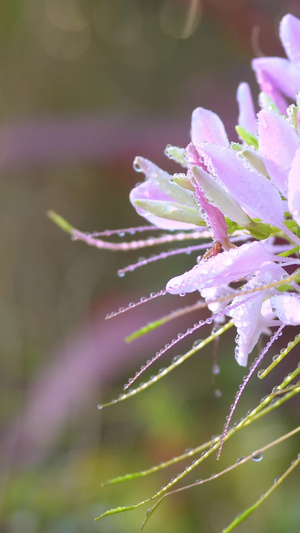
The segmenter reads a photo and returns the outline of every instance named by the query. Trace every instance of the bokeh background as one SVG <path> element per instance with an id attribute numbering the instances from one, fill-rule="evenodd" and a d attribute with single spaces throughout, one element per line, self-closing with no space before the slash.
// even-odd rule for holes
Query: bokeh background
<path id="1" fill-rule="evenodd" d="M 237 110 L 235 92 L 239 81 L 249 81 L 256 99 L 258 92 L 249 64 L 253 55 L 284 55 L 278 36 L 278 22 L 287 11 L 300 16 L 299 0 L 2 0 L 0 24 L 0 180 L 1 298 L 0 302 L 1 368 L 1 460 L 0 533 L 124 533 L 138 531 L 144 517 L 143 509 L 93 522 L 94 517 L 110 507 L 134 502 L 151 495 L 179 470 L 170 470 L 142 480 L 102 489 L 101 483 L 110 477 L 148 467 L 195 446 L 221 431 L 228 409 L 244 373 L 233 361 L 234 339 L 228 333 L 217 349 L 221 371 L 213 384 L 211 347 L 136 398 L 99 412 L 96 404 L 118 395 L 129 376 L 161 346 L 190 323 L 177 321 L 135 343 L 126 346 L 122 338 L 133 330 L 182 303 L 170 297 L 106 322 L 105 314 L 164 286 L 169 277 L 193 265 L 194 256 L 166 260 L 119 279 L 115 272 L 141 255 L 104 252 L 73 242 L 46 218 L 47 209 L 54 209 L 83 231 L 130 227 L 143 223 L 128 203 L 128 192 L 140 178 L 131 167 L 135 154 L 147 157 L 169 171 L 176 169 L 163 153 L 168 143 L 184 146 L 189 142 L 190 114 L 199 104 L 220 114 L 233 141 Z M 242 466 L 227 477 L 167 499 L 148 523 L 147 532 L 219 532 L 237 513 L 252 503 L 290 463 L 298 448 L 295 439 L 269 452 L 261 463 Z M 291 404 L 278 413 L 237 435 L 225 449 L 219 465 L 212 459 L 188 479 L 207 476 L 295 427 L 297 407 Z M 299 498 L 296 473 L 238 531 L 245 532 L 297 533 L 299 526 Z M 243 398 L 236 417 L 255 405 L 276 381 L 276 375 L 263 384 L 254 378 Z M 163 366 L 178 352 L 178 348 L 165 358 Z M 215 388 L 222 391 L 220 398 L 215 396 Z"/>

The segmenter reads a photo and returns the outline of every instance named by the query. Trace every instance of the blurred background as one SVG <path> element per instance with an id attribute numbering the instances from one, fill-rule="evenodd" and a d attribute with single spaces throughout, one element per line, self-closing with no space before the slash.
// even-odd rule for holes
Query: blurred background
<path id="1" fill-rule="evenodd" d="M 191 111 L 198 106 L 208 107 L 221 115 L 232 141 L 237 114 L 235 92 L 239 81 L 249 81 L 256 99 L 258 92 L 250 65 L 251 58 L 258 55 L 284 55 L 278 36 L 278 22 L 287 11 L 300 17 L 299 0 L 2 0 L 0 24 L 0 185 L 1 293 L 0 305 L 1 365 L 1 460 L 0 533 L 110 533 L 138 531 L 147 508 L 93 522 L 94 517 L 110 507 L 132 503 L 149 496 L 178 472 L 178 467 L 141 480 L 104 488 L 100 486 L 107 478 L 148 467 L 198 445 L 220 432 L 244 371 L 234 363 L 234 335 L 227 334 L 218 346 L 220 373 L 212 383 L 212 347 L 207 348 L 155 386 L 128 401 L 98 412 L 96 404 L 119 395 L 126 380 L 159 348 L 195 320 L 176 321 L 132 344 L 124 344 L 124 336 L 151 320 L 183 304 L 173 297 L 153 302 L 107 322 L 104 315 L 163 287 L 170 277 L 193 265 L 195 256 L 186 256 L 141 268 L 119 280 L 117 269 L 135 261 L 142 254 L 100 251 L 72 241 L 45 216 L 48 209 L 54 209 L 82 231 L 124 228 L 144 224 L 129 204 L 128 194 L 139 178 L 131 165 L 136 154 L 149 158 L 167 170 L 176 170 L 163 154 L 166 144 L 188 145 Z M 268 453 L 261 463 L 243 466 L 226 477 L 167 499 L 148 523 L 146 531 L 170 533 L 218 532 L 239 512 L 252 503 L 290 463 L 297 451 L 295 438 Z M 295 427 L 296 405 L 289 404 L 280 412 L 237 435 L 226 447 L 218 465 L 213 458 L 190 477 L 189 482 L 207 476 Z M 299 498 L 295 473 L 238 531 L 245 532 L 297 533 L 299 526 Z M 274 375 L 265 383 L 253 378 L 235 416 L 245 414 L 277 382 Z M 194 338 L 164 358 L 164 367 L 171 357 L 190 346 Z"/>

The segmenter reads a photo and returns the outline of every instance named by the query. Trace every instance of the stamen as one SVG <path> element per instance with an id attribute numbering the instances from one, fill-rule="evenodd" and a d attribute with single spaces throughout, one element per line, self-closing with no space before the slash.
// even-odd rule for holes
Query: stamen
<path id="1" fill-rule="evenodd" d="M 123 308 L 122 306 L 118 311 L 114 311 L 107 315 L 106 316 L 105 318 L 108 319 L 115 317 L 131 309 L 135 308 L 140 305 L 148 302 L 161 296 L 164 296 L 168 293 L 164 289 L 156 293 L 152 292 L 149 297 L 141 297 L 139 301 L 137 302 L 130 302 L 128 306 Z"/>
<path id="2" fill-rule="evenodd" d="M 124 268 L 117 271 L 118 275 L 123 275 L 128 272 L 134 271 L 135 269 L 146 265 L 153 262 L 173 256 L 185 253 L 185 254 L 189 254 L 195 251 L 198 251 L 207 248 L 207 243 L 199 245 L 190 246 L 183 248 L 179 248 L 175 250 L 171 250 L 155 255 L 151 257 L 140 260 L 133 264 L 131 264 Z"/>
<path id="3" fill-rule="evenodd" d="M 126 234 L 134 235 L 136 233 L 140 233 L 150 231 L 160 230 L 160 228 L 153 225 L 149 226 L 141 226 L 128 228 L 111 230 L 110 229 L 102 231 L 103 232 L 92 232 L 89 234 L 93 237 L 108 237 L 114 235 L 119 235 L 117 236 L 122 237 Z"/>
<path id="4" fill-rule="evenodd" d="M 159 260 L 184 253 L 187 254 L 207 248 L 208 243 L 204 243 L 204 244 L 192 246 L 188 246 L 184 248 L 179 248 L 174 250 L 170 250 L 150 257 L 141 259 L 135 263 L 128 265 L 128 266 L 118 270 L 118 275 L 121 276 L 125 275 L 127 272 L 131 272 L 138 268 Z M 244 237 L 242 235 L 231 238 L 231 243 L 243 240 L 244 242 Z"/>
<path id="5" fill-rule="evenodd" d="M 188 233 L 181 232 L 174 234 L 166 234 L 159 237 L 150 237 L 146 239 L 138 240 L 127 242 L 115 243 L 95 238 L 92 234 L 86 234 L 72 228 L 71 233 L 73 240 L 79 240 L 84 242 L 88 245 L 101 249 L 107 249 L 111 251 L 125 251 L 134 250 L 157 245 L 193 239 L 205 238 L 209 238 L 208 232 L 204 231 L 199 231 Z"/>
<path id="6" fill-rule="evenodd" d="M 209 317 L 205 320 L 200 320 L 199 322 L 195 323 L 193 327 L 189 327 L 185 333 L 179 333 L 176 338 L 171 341 L 171 342 L 166 344 L 164 348 L 160 349 L 152 358 L 148 360 L 146 364 L 141 367 L 141 368 L 130 381 L 124 386 L 124 390 L 131 386 L 149 367 L 170 349 L 174 346 L 179 342 L 205 325 L 212 323 L 214 319 L 219 317 L 224 316 L 224 311 Z M 227 307 L 227 310 L 232 310 L 250 300 L 256 296 L 252 296 L 247 299 L 243 300 L 243 302 L 237 302 L 232 305 Z"/>
<path id="7" fill-rule="evenodd" d="M 217 455 L 217 459 L 219 459 L 221 454 L 224 443 L 232 417 L 239 401 L 243 392 L 251 377 L 257 368 L 260 364 L 270 348 L 273 344 L 279 337 L 282 333 L 285 326 L 286 325 L 282 324 L 271 338 L 261 353 L 258 358 L 256 358 L 250 369 L 249 373 L 243 378 L 243 382 L 239 387 L 237 394 L 236 394 L 234 402 L 231 407 L 230 412 L 226 419 L 226 423 L 223 430 L 220 441 L 220 444 Z"/>

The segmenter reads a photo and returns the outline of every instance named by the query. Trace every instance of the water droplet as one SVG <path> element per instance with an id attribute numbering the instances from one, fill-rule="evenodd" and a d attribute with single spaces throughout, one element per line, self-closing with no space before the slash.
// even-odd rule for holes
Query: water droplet
<path id="1" fill-rule="evenodd" d="M 218 375 L 220 372 L 220 366 L 218 364 L 214 364 L 212 368 L 212 372 L 214 375 Z"/>
<path id="2" fill-rule="evenodd" d="M 215 389 L 214 392 L 215 397 L 218 398 L 222 397 L 222 391 L 219 389 Z"/>
<path id="3" fill-rule="evenodd" d="M 260 462 L 263 458 L 263 453 L 259 452 L 259 453 L 252 455 L 252 457 L 251 457 L 253 461 L 258 462 Z"/>
<path id="4" fill-rule="evenodd" d="M 243 456 L 239 458 L 238 458 L 236 462 L 237 463 L 243 462 L 242 461 L 246 458 Z"/>
<path id="5" fill-rule="evenodd" d="M 117 277 L 123 278 L 125 276 L 125 272 L 121 271 L 118 271 L 117 275 L 119 276 Z"/>
<path id="6" fill-rule="evenodd" d="M 191 449 L 193 448 L 186 448 L 184 452 L 184 454 L 191 454 L 193 450 Z"/>

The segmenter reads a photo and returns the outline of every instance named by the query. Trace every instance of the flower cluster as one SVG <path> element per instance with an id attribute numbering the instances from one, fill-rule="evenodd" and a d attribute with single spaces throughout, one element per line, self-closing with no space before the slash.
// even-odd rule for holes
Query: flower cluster
<path id="1" fill-rule="evenodd" d="M 168 145 L 166 155 L 180 163 L 185 171 L 171 176 L 144 158 L 135 158 L 135 169 L 145 174 L 146 180 L 131 191 L 130 199 L 137 212 L 159 228 L 171 230 L 198 231 L 200 238 L 210 233 L 213 243 L 208 253 L 198 259 L 192 269 L 168 281 L 166 291 L 172 294 L 182 294 L 199 291 L 213 313 L 231 316 L 238 333 L 236 356 L 237 362 L 243 366 L 247 365 L 248 356 L 256 344 L 262 332 L 268 333 L 270 327 L 278 325 L 300 325 L 300 297 L 296 277 L 282 289 L 281 281 L 287 276 L 285 266 L 300 264 L 297 256 L 300 239 L 298 235 L 300 220 L 300 142 L 299 135 L 300 113 L 299 101 L 288 106 L 284 96 L 295 97 L 300 87 L 300 21 L 291 15 L 286 15 L 281 21 L 280 36 L 289 59 L 273 58 L 261 58 L 253 60 L 253 66 L 262 90 L 260 97 L 260 110 L 256 116 L 249 86 L 245 83 L 240 84 L 237 93 L 239 114 L 237 130 L 241 143 L 230 143 L 221 119 L 213 112 L 199 107 L 192 113 L 191 142 L 185 150 Z M 232 284 L 243 280 L 245 284 L 238 290 L 232 290 Z M 236 236 L 240 237 L 241 245 L 237 247 L 231 240 Z M 252 298 L 248 298 L 249 291 L 259 288 Z"/>
<path id="2" fill-rule="evenodd" d="M 187 271 L 169 280 L 164 289 L 150 297 L 170 294 L 183 296 L 187 293 L 201 293 L 196 307 L 208 306 L 212 314 L 210 319 L 197 323 L 181 337 L 193 332 L 204 324 L 214 322 L 219 334 L 233 324 L 237 331 L 235 355 L 238 365 L 247 366 L 249 356 L 263 333 L 271 338 L 253 364 L 237 395 L 218 445 L 222 448 L 234 409 L 247 382 L 285 326 L 300 326 L 300 261 L 299 257 L 300 241 L 300 20 L 288 14 L 280 22 L 280 36 L 287 58 L 254 58 L 252 65 L 261 89 L 257 115 L 248 83 L 241 83 L 237 91 L 239 111 L 237 130 L 239 142 L 230 142 L 223 123 L 214 112 L 200 107 L 193 112 L 191 126 L 191 141 L 185 149 L 172 146 L 166 148 L 165 154 L 181 166 L 181 172 L 171 175 L 143 157 L 137 157 L 134 162 L 135 170 L 144 174 L 146 179 L 130 192 L 130 201 L 140 215 L 153 226 L 130 229 L 129 233 L 156 228 L 165 231 L 161 236 L 128 242 L 114 243 L 101 239 L 114 233 L 86 234 L 74 229 L 57 215 L 52 213 L 50 217 L 74 237 L 94 246 L 116 250 L 127 250 L 171 242 L 196 241 L 197 245 L 190 245 L 143 260 L 120 271 L 120 275 L 152 261 L 179 253 L 206 250 Z M 177 338 L 157 353 L 125 387 L 129 387 L 151 363 L 181 339 Z M 120 401 L 144 387 L 144 385 L 121 396 Z M 190 312 L 191 306 L 186 306 L 186 312 Z M 295 342 L 299 342 L 297 330 Z"/>

